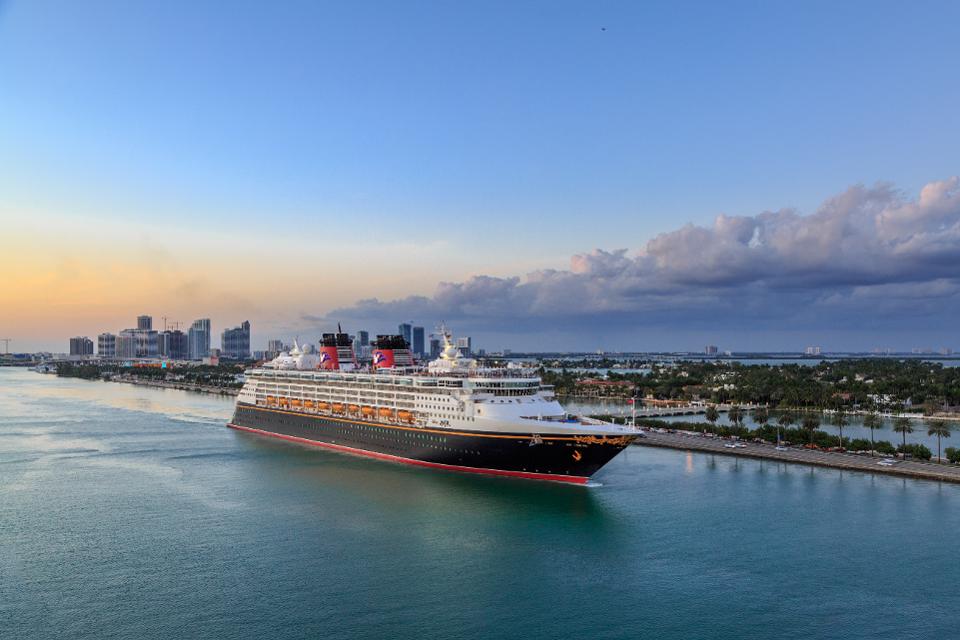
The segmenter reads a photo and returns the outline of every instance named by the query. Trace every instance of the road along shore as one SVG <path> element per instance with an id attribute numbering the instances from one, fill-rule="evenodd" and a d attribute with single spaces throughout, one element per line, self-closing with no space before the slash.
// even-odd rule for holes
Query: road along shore
<path id="1" fill-rule="evenodd" d="M 942 464 L 912 460 L 898 461 L 889 466 L 880 464 L 883 458 L 862 454 L 845 453 L 814 450 L 793 446 L 779 452 L 773 444 L 741 441 L 742 446 L 735 448 L 726 447 L 734 441 L 718 437 L 708 437 L 690 432 L 660 433 L 650 430 L 644 430 L 645 437 L 637 439 L 634 444 L 639 445 L 753 458 L 855 471 L 883 474 L 920 479 L 960 483 L 960 465 Z"/>

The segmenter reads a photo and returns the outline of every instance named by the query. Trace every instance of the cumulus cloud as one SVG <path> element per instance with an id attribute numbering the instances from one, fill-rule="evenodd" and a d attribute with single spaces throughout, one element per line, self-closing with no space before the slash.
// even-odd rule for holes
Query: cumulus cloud
<path id="1" fill-rule="evenodd" d="M 922 298 L 927 314 L 956 307 L 960 280 L 960 177 L 928 184 L 913 198 L 887 185 L 855 186 L 825 201 L 814 213 L 805 216 L 793 209 L 766 211 L 753 216 L 718 216 L 710 227 L 690 225 L 659 235 L 637 249 L 596 250 L 571 257 L 569 269 L 539 270 L 522 277 L 503 278 L 479 275 L 462 282 L 441 282 L 432 296 L 414 296 L 390 301 L 362 300 L 350 307 L 330 311 L 328 318 L 372 319 L 417 317 L 466 321 L 468 325 L 486 327 L 559 326 L 585 320 L 629 323 L 688 322 L 693 315 L 715 322 L 770 321 L 822 321 L 821 312 L 857 312 L 881 299 L 886 310 L 902 302 L 904 310 Z"/>

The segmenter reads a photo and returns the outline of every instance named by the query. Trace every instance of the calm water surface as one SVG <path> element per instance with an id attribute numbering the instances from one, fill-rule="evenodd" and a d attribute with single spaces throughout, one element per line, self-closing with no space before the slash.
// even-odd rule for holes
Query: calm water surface
<path id="1" fill-rule="evenodd" d="M 955 634 L 960 618 L 960 568 L 953 545 L 960 530 L 960 487 L 637 447 L 616 458 L 597 478 L 601 486 L 582 488 L 423 470 L 320 451 L 231 431 L 222 425 L 231 412 L 231 401 L 176 391 L 64 379 L 0 368 L 0 638 L 525 638 L 933 638 Z"/>

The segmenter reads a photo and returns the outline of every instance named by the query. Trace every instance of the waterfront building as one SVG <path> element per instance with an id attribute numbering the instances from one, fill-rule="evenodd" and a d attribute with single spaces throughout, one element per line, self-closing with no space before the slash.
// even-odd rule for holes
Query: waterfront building
<path id="1" fill-rule="evenodd" d="M 194 360 L 201 360 L 208 355 L 210 350 L 211 330 L 211 322 L 209 318 L 195 320 L 188 332 L 188 351 L 189 359 Z"/>
<path id="2" fill-rule="evenodd" d="M 174 360 L 184 360 L 189 358 L 188 339 L 186 334 L 179 330 L 170 330 L 161 332 L 158 336 L 158 356 Z"/>
<path id="3" fill-rule="evenodd" d="M 465 336 L 457 339 L 457 348 L 460 353 L 462 357 L 470 357 L 472 354 L 472 338 L 469 336 Z"/>
<path id="4" fill-rule="evenodd" d="M 133 359 L 137 357 L 137 339 L 133 330 L 125 330 L 115 337 L 115 357 L 118 359 Z"/>
<path id="5" fill-rule="evenodd" d="M 435 359 L 440 357 L 441 351 L 441 344 L 439 339 L 435 338 L 431 338 L 429 342 L 429 354 L 431 359 Z"/>
<path id="6" fill-rule="evenodd" d="M 69 339 L 69 351 L 71 356 L 78 356 L 93 355 L 93 343 L 91 339 L 85 336 L 74 337 Z"/>
<path id="7" fill-rule="evenodd" d="M 423 327 L 419 326 L 415 326 L 412 330 L 412 350 L 414 354 L 420 357 L 425 355 L 424 345 L 425 336 Z"/>
<path id="8" fill-rule="evenodd" d="M 152 330 L 152 316 L 146 315 L 142 315 L 137 317 L 137 329 L 141 331 L 148 331 Z"/>
<path id="9" fill-rule="evenodd" d="M 411 323 L 401 323 L 399 326 L 399 334 L 406 340 L 408 345 L 412 343 L 412 330 L 413 328 Z"/>
<path id="10" fill-rule="evenodd" d="M 250 325 L 249 321 L 244 321 L 240 326 L 230 329 L 226 329 L 222 332 L 221 339 L 221 349 L 223 357 L 241 360 L 245 360 L 250 358 Z"/>
<path id="11" fill-rule="evenodd" d="M 116 335 L 109 333 L 103 333 L 98 336 L 97 354 L 102 358 L 114 358 L 116 355 Z"/>
<path id="12" fill-rule="evenodd" d="M 805 349 L 804 354 L 808 356 L 820 356 L 822 352 L 821 346 L 807 346 Z"/>
<path id="13" fill-rule="evenodd" d="M 715 345 L 707 345 L 704 350 L 705 355 L 712 356 L 718 355 L 719 348 Z"/>

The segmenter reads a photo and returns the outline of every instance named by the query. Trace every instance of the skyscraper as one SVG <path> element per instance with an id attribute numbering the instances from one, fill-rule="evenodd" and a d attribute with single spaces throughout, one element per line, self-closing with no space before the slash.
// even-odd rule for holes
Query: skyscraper
<path id="1" fill-rule="evenodd" d="M 435 359 L 440 357 L 441 349 L 441 345 L 440 340 L 436 338 L 432 338 L 429 342 L 430 348 L 430 358 Z"/>
<path id="2" fill-rule="evenodd" d="M 223 330 L 221 337 L 221 352 L 224 357 L 240 360 L 250 359 L 250 325 L 249 321 L 244 321 L 239 327 Z"/>
<path id="3" fill-rule="evenodd" d="M 457 338 L 457 347 L 460 352 L 462 356 L 468 357 L 472 355 L 472 341 L 471 337 L 467 336 Z"/>
<path id="4" fill-rule="evenodd" d="M 147 331 L 152 330 L 152 317 L 148 315 L 142 315 L 137 317 L 137 329 L 143 331 Z"/>
<path id="5" fill-rule="evenodd" d="M 81 337 L 74 337 L 69 339 L 69 347 L 70 355 L 73 356 L 93 355 L 93 342 L 86 335 Z"/>
<path id="6" fill-rule="evenodd" d="M 412 344 L 412 324 L 408 323 L 403 323 L 399 325 L 399 334 L 406 340 L 408 344 Z"/>
<path id="7" fill-rule="evenodd" d="M 116 336 L 115 343 L 115 357 L 119 359 L 132 359 L 137 357 L 137 339 L 133 330 L 126 330 L 121 332 Z"/>
<path id="8" fill-rule="evenodd" d="M 158 336 L 158 354 L 162 357 L 168 358 L 174 360 L 184 360 L 189 358 L 188 338 L 186 334 L 179 330 L 161 332 Z"/>
<path id="9" fill-rule="evenodd" d="M 369 346 L 369 332 L 365 330 L 360 330 L 357 332 L 357 336 L 358 346 L 364 347 Z"/>
<path id="10" fill-rule="evenodd" d="M 208 355 L 210 350 L 211 330 L 211 322 L 209 318 L 195 320 L 188 332 L 188 351 L 189 359 L 194 360 L 200 360 Z"/>
<path id="11" fill-rule="evenodd" d="M 116 355 L 116 335 L 109 333 L 103 333 L 98 336 L 97 354 L 102 358 L 114 358 Z"/>
<path id="12" fill-rule="evenodd" d="M 420 326 L 417 326 L 412 328 L 412 350 L 416 355 L 421 356 L 425 355 L 424 346 L 424 328 Z"/>

